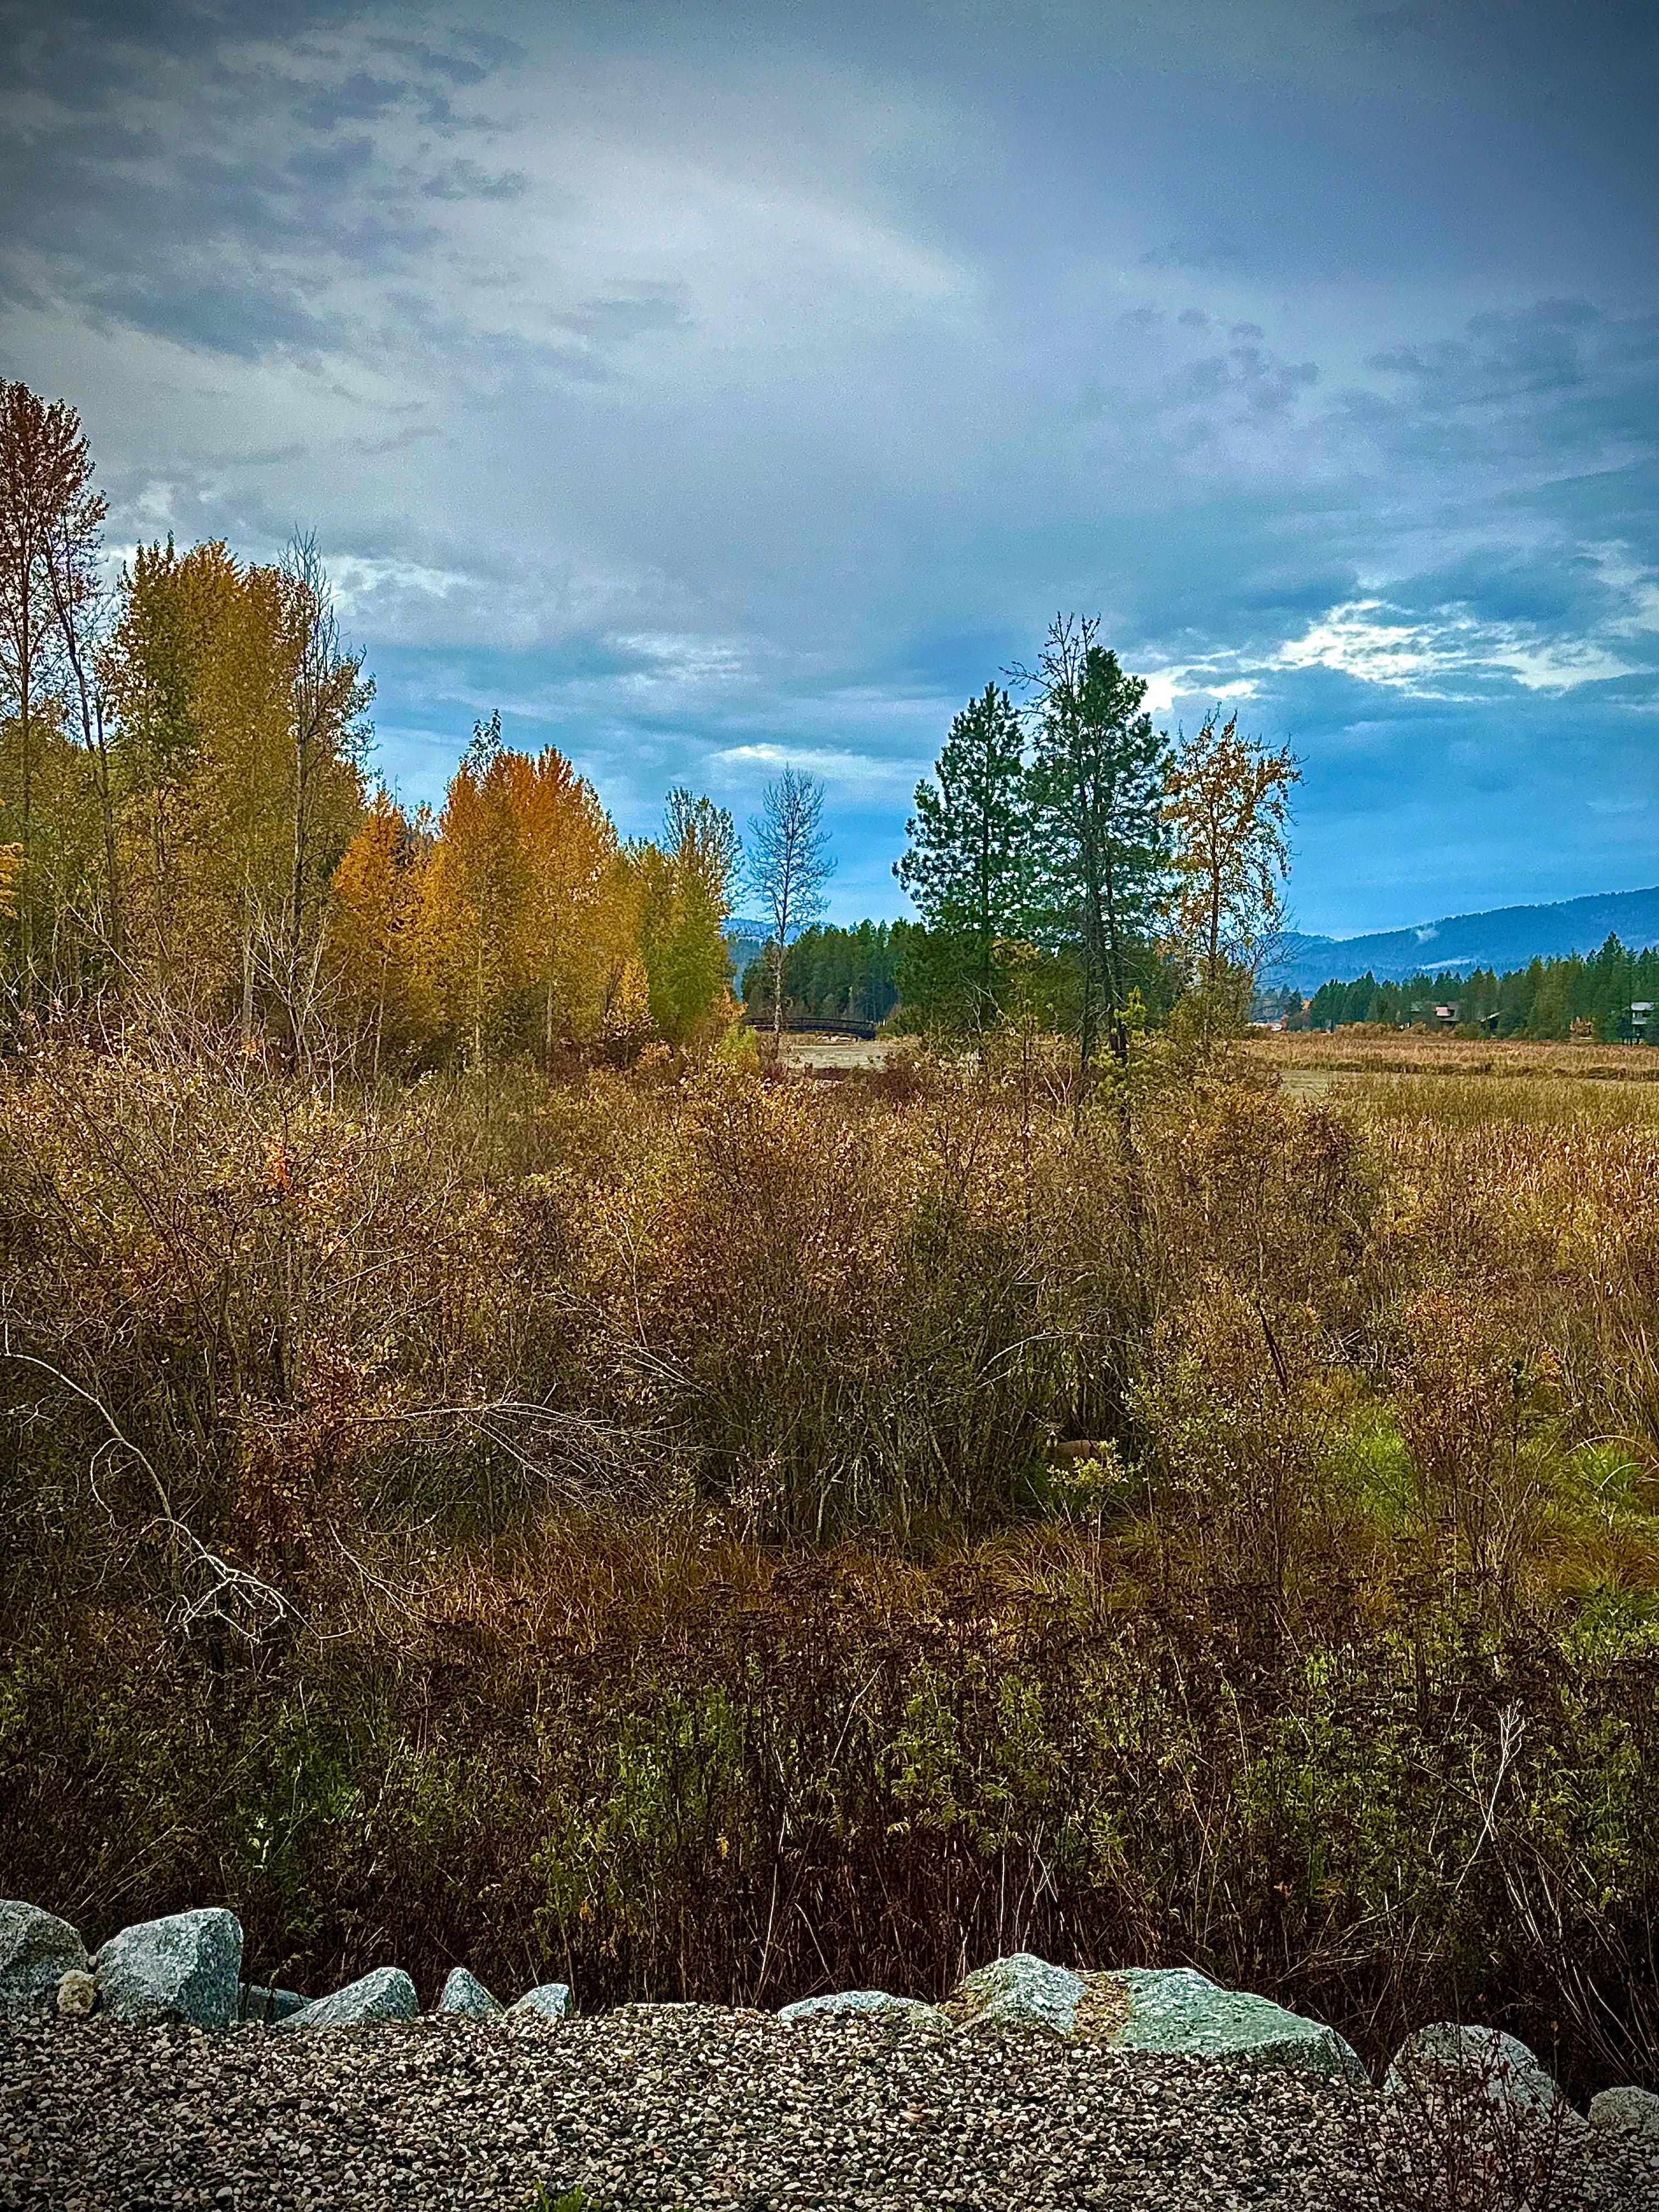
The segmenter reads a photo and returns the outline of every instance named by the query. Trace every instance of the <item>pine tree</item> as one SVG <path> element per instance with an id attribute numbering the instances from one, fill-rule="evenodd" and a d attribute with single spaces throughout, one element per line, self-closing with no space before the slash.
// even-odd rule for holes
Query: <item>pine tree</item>
<path id="1" fill-rule="evenodd" d="M 921 914 L 927 929 L 946 941 L 932 948 L 935 970 L 947 964 L 957 980 L 957 1009 L 968 1028 L 982 1031 L 999 1017 L 1003 993 L 995 953 L 997 941 L 1018 935 L 1030 902 L 1032 886 L 1031 824 L 1021 722 L 1006 691 L 991 684 L 955 718 L 936 763 L 934 779 L 915 786 L 914 815 L 906 826 L 909 848 L 893 870 Z"/>
<path id="2" fill-rule="evenodd" d="M 1096 621 L 1061 616 L 1052 625 L 1037 669 L 1026 678 L 1035 696 L 1036 729 L 1031 780 L 1037 935 L 1054 947 L 1074 946 L 1082 957 L 1085 986 L 1079 1028 L 1081 1056 L 1088 1066 L 1103 1012 L 1110 1048 L 1121 1062 L 1127 1058 L 1126 1009 L 1155 928 L 1168 878 L 1167 850 L 1162 815 L 1166 750 L 1143 708 L 1146 684 L 1122 671 L 1115 653 L 1097 646 Z"/>

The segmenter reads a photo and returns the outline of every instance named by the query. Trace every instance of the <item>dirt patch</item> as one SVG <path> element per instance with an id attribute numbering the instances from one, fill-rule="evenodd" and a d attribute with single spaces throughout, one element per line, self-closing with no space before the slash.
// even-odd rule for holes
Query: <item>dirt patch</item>
<path id="1" fill-rule="evenodd" d="M 784 1066 L 811 1072 L 848 1072 L 884 1068 L 892 1046 L 889 1041 L 829 1034 L 786 1035 L 782 1040 L 781 1056 Z"/>
<path id="2" fill-rule="evenodd" d="M 1127 2025 L 1131 2008 L 1127 1986 L 1112 1972 L 1103 1970 L 1082 1970 L 1079 1975 L 1086 1988 L 1078 2005 L 1070 2040 L 1103 2046 L 1114 2045 Z M 982 2008 L 982 2000 L 959 1991 L 942 2002 L 939 2008 L 955 2027 L 971 2027 Z"/>
<path id="3" fill-rule="evenodd" d="M 1086 2043 L 1106 2045 L 1115 2044 L 1127 2025 L 1131 2006 L 1127 1984 L 1109 1972 L 1094 1971 L 1083 1972 L 1086 1992 L 1078 2006 L 1073 2033 L 1077 2039 Z"/>

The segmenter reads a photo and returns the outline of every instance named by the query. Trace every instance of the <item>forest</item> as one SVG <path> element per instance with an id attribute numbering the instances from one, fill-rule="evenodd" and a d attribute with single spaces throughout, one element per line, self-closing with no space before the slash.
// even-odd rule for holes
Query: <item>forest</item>
<path id="1" fill-rule="evenodd" d="M 1291 1015 L 1291 1026 L 1324 1030 L 1354 1023 L 1381 1023 L 1398 1027 L 1425 1023 L 1451 1028 L 1465 1037 L 1481 1035 L 1540 1040 L 1591 1037 L 1603 1042 L 1659 1042 L 1659 1024 L 1650 1018 L 1659 1000 L 1659 947 L 1632 952 L 1611 935 L 1594 956 L 1541 959 L 1499 975 L 1489 970 L 1426 972 L 1399 982 L 1379 982 L 1370 973 L 1349 983 L 1329 981 Z M 1437 1022 L 1437 1010 L 1444 1007 L 1447 1018 Z"/>
<path id="2" fill-rule="evenodd" d="M 919 789 L 900 867 L 917 926 L 816 936 L 830 860 L 821 788 L 788 771 L 745 826 L 689 789 L 668 793 L 659 839 L 626 841 L 562 756 L 517 752 L 481 721 L 434 813 L 405 811 L 370 777 L 371 672 L 341 636 L 314 544 L 268 563 L 161 542 L 107 567 L 89 457 L 72 411 L 7 386 L 0 446 L 4 932 L 0 953 L 0 1863 L 6 1885 L 100 1938 L 131 1917 L 222 1899 L 244 1923 L 255 1978 L 309 1990 L 396 1958 L 428 1990 L 458 1960 L 502 1987 L 566 1979 L 585 2010 L 639 1996 L 761 2004 L 855 1985 L 939 1996 L 971 1957 L 1191 1965 L 1334 2022 L 1375 2063 L 1425 2019 L 1476 2019 L 1520 2033 L 1575 2091 L 1655 2075 L 1659 1928 L 1659 1121 L 1636 1049 L 1493 1044 L 1461 1072 L 1305 1066 L 1246 1029 L 1257 968 L 1281 918 L 1294 759 L 1214 719 L 1171 744 L 1092 623 L 1060 617 L 1030 668 L 964 704 Z M 916 1026 L 869 1071 L 815 1083 L 768 1048 L 756 990 L 845 1015 L 897 993 Z M 723 936 L 740 885 L 774 933 L 742 1024 Z"/>

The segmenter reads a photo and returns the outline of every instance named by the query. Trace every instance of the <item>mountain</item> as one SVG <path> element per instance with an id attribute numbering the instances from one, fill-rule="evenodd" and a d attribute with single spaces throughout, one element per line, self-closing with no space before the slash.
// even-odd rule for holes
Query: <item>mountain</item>
<path id="1" fill-rule="evenodd" d="M 1419 927 L 1340 939 L 1288 933 L 1283 955 L 1262 980 L 1267 988 L 1293 988 L 1309 994 L 1327 981 L 1352 981 L 1369 971 L 1380 981 L 1400 981 L 1416 974 L 1491 969 L 1499 973 L 1525 966 L 1534 958 L 1594 952 L 1613 933 L 1632 950 L 1659 944 L 1659 887 L 1645 890 L 1588 896 L 1553 904 L 1517 906 L 1444 918 Z"/>

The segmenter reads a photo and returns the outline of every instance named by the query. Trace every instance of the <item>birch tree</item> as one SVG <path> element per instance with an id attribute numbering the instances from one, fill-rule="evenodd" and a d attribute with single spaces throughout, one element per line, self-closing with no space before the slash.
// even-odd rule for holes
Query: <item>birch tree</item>
<path id="1" fill-rule="evenodd" d="M 789 942 L 826 908 L 824 887 L 834 870 L 828 835 L 821 824 L 825 788 L 817 779 L 788 767 L 763 791 L 760 812 L 749 823 L 747 852 L 748 881 L 772 924 L 769 951 L 772 984 L 774 1051 L 780 1050 L 783 1018 L 785 960 Z"/>

